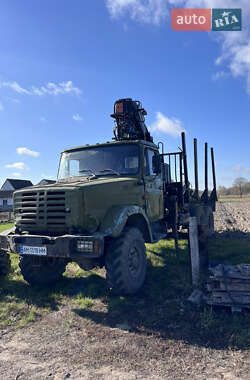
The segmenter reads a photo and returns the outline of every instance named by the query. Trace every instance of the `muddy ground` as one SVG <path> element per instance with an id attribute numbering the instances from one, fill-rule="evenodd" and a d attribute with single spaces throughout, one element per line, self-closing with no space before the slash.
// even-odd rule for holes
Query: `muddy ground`
<path id="1" fill-rule="evenodd" d="M 136 379 L 198 379 L 202 380 L 227 379 L 249 379 L 250 367 L 250 348 L 233 350 L 229 347 L 223 348 L 216 348 L 211 345 L 201 345 L 196 342 L 192 343 L 192 336 L 188 341 L 176 333 L 174 339 L 159 331 L 132 327 L 122 321 L 116 321 L 116 324 L 110 324 L 107 315 L 108 311 L 102 303 L 97 313 L 99 317 L 93 318 L 94 314 L 76 312 L 70 301 L 54 311 L 45 313 L 42 318 L 21 328 L 9 327 L 0 330 L 0 379 L 32 380 L 37 379 L 59 380 L 64 379 L 108 379 L 112 380 L 125 379 L 131 380 Z M 216 214 L 215 225 L 217 232 L 215 238 L 219 239 L 221 234 L 230 238 L 235 231 L 241 237 L 249 239 L 250 229 L 250 202 L 235 202 L 231 203 L 220 203 Z"/>

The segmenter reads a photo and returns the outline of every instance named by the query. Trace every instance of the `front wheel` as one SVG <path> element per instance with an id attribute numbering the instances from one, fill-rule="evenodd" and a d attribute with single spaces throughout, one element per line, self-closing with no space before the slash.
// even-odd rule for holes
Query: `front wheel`
<path id="1" fill-rule="evenodd" d="M 40 257 L 28 256 L 21 256 L 20 259 L 19 266 L 21 270 L 22 275 L 25 281 L 26 281 L 31 285 L 48 285 L 53 283 L 61 279 L 66 267 L 67 262 L 63 259 L 55 258 Z"/>
<path id="2" fill-rule="evenodd" d="M 9 254 L 4 251 L 0 251 L 0 277 L 5 276 L 9 273 L 11 265 L 10 260 Z"/>
<path id="3" fill-rule="evenodd" d="M 140 289 L 144 282 L 146 271 L 146 263 L 145 242 L 141 233 L 137 228 L 131 227 L 126 227 L 120 237 L 112 239 L 107 249 L 105 260 L 105 265 L 106 269 L 108 286 L 116 293 L 121 294 L 134 294 Z"/>

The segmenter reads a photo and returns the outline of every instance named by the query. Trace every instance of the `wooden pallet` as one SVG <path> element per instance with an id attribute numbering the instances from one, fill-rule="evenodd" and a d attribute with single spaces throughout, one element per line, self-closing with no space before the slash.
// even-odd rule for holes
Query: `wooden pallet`
<path id="1" fill-rule="evenodd" d="M 234 266 L 231 266 L 219 264 L 219 265 L 215 267 L 210 269 L 212 276 L 210 276 L 207 282 L 207 288 L 208 294 L 206 298 L 206 303 L 212 305 L 224 307 L 230 307 L 232 311 L 241 311 L 244 309 L 250 309 L 250 264 L 242 264 Z"/>

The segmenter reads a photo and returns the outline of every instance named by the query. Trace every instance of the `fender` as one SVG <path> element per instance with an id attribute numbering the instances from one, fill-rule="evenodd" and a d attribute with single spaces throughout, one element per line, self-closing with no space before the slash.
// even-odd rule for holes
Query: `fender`
<path id="1" fill-rule="evenodd" d="M 10 250 L 10 248 L 8 236 L 9 235 L 13 233 L 15 229 L 15 227 L 12 228 L 7 230 L 4 230 L 4 231 L 0 233 L 0 250 L 6 250 L 6 251 Z"/>
<path id="2" fill-rule="evenodd" d="M 142 216 L 145 222 L 147 227 L 147 231 L 149 238 L 149 242 L 153 242 L 152 234 L 149 221 L 145 212 L 141 207 L 135 205 L 131 206 L 115 206 L 110 209 L 106 214 L 102 223 L 100 227 L 100 232 L 106 235 L 114 237 L 118 237 L 121 233 L 127 222 L 129 217 L 133 215 L 138 215 Z"/>

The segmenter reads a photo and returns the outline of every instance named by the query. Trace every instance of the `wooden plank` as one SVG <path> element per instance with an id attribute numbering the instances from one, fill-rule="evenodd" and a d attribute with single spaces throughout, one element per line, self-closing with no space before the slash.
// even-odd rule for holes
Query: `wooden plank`
<path id="1" fill-rule="evenodd" d="M 190 217 L 189 220 L 189 232 L 190 252 L 191 261 L 192 279 L 192 283 L 194 286 L 198 286 L 200 281 L 200 261 L 199 252 L 198 233 L 197 218 L 195 217 Z"/>
<path id="2" fill-rule="evenodd" d="M 224 303 L 226 304 L 212 302 L 208 300 L 207 303 L 207 304 L 211 304 L 209 305 L 214 306 L 227 307 L 231 309 L 232 313 L 235 312 L 241 312 L 245 309 L 250 309 L 250 305 L 240 305 L 242 304 L 233 305 L 228 303 Z"/>
<path id="3" fill-rule="evenodd" d="M 226 265 L 222 264 L 220 264 L 215 267 L 210 269 L 214 277 L 219 278 L 223 278 L 225 277 L 230 278 L 247 279 L 245 280 L 250 279 L 250 264 L 241 264 L 233 266 Z"/>
<path id="4" fill-rule="evenodd" d="M 220 290 L 229 291 L 250 292 L 250 280 L 234 279 L 223 279 L 213 278 L 209 280 L 207 284 L 207 290 L 209 291 Z"/>
<path id="5" fill-rule="evenodd" d="M 209 297 L 209 300 L 213 302 L 219 303 L 240 304 L 248 304 L 250 307 L 250 293 L 242 292 L 235 292 L 217 291 L 213 291 Z"/>

